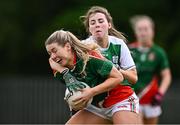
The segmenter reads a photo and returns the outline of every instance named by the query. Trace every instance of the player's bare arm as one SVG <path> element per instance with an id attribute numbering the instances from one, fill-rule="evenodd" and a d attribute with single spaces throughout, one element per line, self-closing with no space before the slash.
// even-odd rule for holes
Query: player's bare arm
<path id="1" fill-rule="evenodd" d="M 171 82 L 171 72 L 169 68 L 167 68 L 161 71 L 161 79 L 162 77 L 161 83 L 159 88 L 159 92 L 163 94 L 163 96 L 166 92 Z"/>
<path id="2" fill-rule="evenodd" d="M 134 69 L 126 70 L 120 69 L 120 71 L 123 75 L 124 78 L 127 79 L 129 83 L 134 84 L 136 83 L 138 79 L 137 74 L 136 68 L 132 68 Z"/>
<path id="3" fill-rule="evenodd" d="M 92 90 L 94 94 L 94 95 L 98 95 L 99 94 L 110 90 L 116 86 L 121 82 L 125 79 L 124 78 L 123 75 L 119 72 L 118 71 L 115 67 L 113 67 L 108 78 L 102 83 L 98 85 L 97 86 L 92 88 Z"/>
<path id="4" fill-rule="evenodd" d="M 99 94 L 110 90 L 116 86 L 121 82 L 123 81 L 123 75 L 119 72 L 118 71 L 115 67 L 113 67 L 108 78 L 102 83 L 92 88 L 86 88 L 82 90 L 81 91 L 83 92 L 81 96 L 75 100 L 74 101 L 76 105 L 78 105 L 82 104 L 86 105 L 86 104 L 89 100 L 91 98 L 94 96 Z M 83 106 L 82 108 L 84 108 Z"/>

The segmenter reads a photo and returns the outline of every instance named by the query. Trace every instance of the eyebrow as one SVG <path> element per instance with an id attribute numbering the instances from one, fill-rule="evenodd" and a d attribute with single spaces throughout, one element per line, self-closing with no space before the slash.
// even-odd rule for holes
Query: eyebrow
<path id="1" fill-rule="evenodd" d="M 96 20 L 105 20 L 101 17 Z M 91 19 L 93 20 L 89 20 L 91 21 L 95 21 L 95 19 Z"/>
<path id="2" fill-rule="evenodd" d="M 90 21 L 90 22 L 94 22 L 96 20 L 93 19 L 91 20 Z"/>

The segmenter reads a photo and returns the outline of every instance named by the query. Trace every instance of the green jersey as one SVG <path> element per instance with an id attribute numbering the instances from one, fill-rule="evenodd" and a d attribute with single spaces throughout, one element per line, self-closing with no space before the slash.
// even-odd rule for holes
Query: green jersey
<path id="1" fill-rule="evenodd" d="M 70 73 L 74 76 L 75 76 L 77 80 L 84 82 L 90 86 L 91 87 L 97 86 L 98 85 L 106 80 L 112 69 L 113 65 L 110 61 L 107 61 L 99 59 L 94 57 L 90 57 L 90 58 L 86 65 L 85 71 L 85 75 L 82 75 L 81 71 L 82 71 L 84 64 L 82 60 L 82 59 L 77 58 L 76 65 L 74 70 L 70 70 Z M 107 95 L 107 92 L 100 94 L 93 97 L 93 101 L 92 104 L 97 105 L 97 103 L 103 100 L 104 100 Z M 56 78 L 60 79 L 64 83 L 62 75 L 59 73 L 57 73 L 56 76 Z"/>
<path id="2" fill-rule="evenodd" d="M 132 53 L 133 58 L 135 62 L 137 71 L 138 73 L 138 80 L 136 84 L 134 85 L 133 86 L 134 90 L 137 92 L 142 90 L 151 82 L 154 77 L 154 76 L 158 76 L 160 72 L 164 69 L 169 67 L 168 59 L 167 58 L 166 54 L 164 50 L 158 46 L 154 44 L 151 48 L 147 49 L 143 48 L 140 48 L 137 43 L 134 43 L 129 46 Z"/>
<path id="3" fill-rule="evenodd" d="M 113 36 L 108 36 L 108 47 L 106 48 L 100 48 L 100 50 L 103 56 L 109 60 L 114 64 L 117 69 L 129 70 L 133 68 L 135 68 L 135 64 L 129 50 L 127 46 L 123 40 Z M 94 36 L 90 36 L 89 38 L 83 41 L 84 42 L 88 43 L 95 42 L 94 38 L 92 37 Z M 132 85 L 128 82 L 129 81 L 125 79 L 122 83 L 122 84 L 127 85 Z"/>

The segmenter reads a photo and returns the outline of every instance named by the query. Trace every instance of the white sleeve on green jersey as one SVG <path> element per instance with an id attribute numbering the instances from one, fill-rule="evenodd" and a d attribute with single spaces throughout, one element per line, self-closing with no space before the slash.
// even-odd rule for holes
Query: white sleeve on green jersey
<path id="1" fill-rule="evenodd" d="M 92 36 L 84 40 L 81 40 L 81 42 L 86 44 L 90 44 L 94 42 L 96 43 L 96 42 L 93 38 Z"/>
<path id="2" fill-rule="evenodd" d="M 123 40 L 113 36 L 109 36 L 109 42 L 112 42 L 113 44 L 117 44 L 121 45 L 121 50 L 120 55 L 121 53 L 120 58 L 120 63 L 119 63 L 121 68 L 125 70 L 129 70 L 133 68 L 135 68 L 135 64 L 130 52 L 129 48 L 127 46 Z M 89 44 L 93 42 L 97 42 L 92 38 L 94 37 L 91 36 L 85 40 L 82 40 L 83 43 L 87 43 Z"/>
<path id="3" fill-rule="evenodd" d="M 130 52 L 130 51 L 126 44 L 123 42 L 121 52 L 120 63 L 122 68 L 124 69 L 128 69 L 129 70 L 133 68 L 135 68 L 135 64 Z"/>
<path id="4" fill-rule="evenodd" d="M 130 52 L 130 51 L 126 44 L 123 40 L 113 36 L 108 36 L 110 37 L 110 41 L 111 41 L 116 44 L 120 44 L 121 46 L 121 50 L 120 55 L 121 53 L 120 58 L 120 67 L 125 70 L 129 70 L 133 68 L 135 68 L 135 64 Z"/>

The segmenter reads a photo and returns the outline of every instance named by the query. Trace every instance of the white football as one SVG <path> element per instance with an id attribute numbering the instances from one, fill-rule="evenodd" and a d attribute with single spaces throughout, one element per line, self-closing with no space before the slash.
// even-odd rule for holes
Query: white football
<path id="1" fill-rule="evenodd" d="M 77 99 L 81 94 L 82 92 L 81 91 L 69 92 L 69 91 L 66 87 L 65 95 L 65 99 L 70 107 L 70 108 L 75 109 L 80 109 L 78 108 L 82 106 L 80 105 L 74 105 L 74 104 L 73 100 Z M 93 99 L 92 97 L 88 102 L 86 106 L 90 105 Z M 88 85 L 84 83 L 82 84 L 85 84 L 86 87 L 84 88 L 89 88 L 89 86 Z"/>

